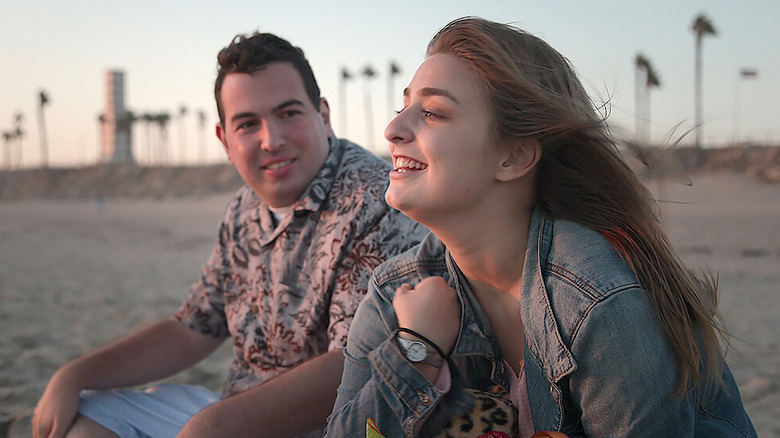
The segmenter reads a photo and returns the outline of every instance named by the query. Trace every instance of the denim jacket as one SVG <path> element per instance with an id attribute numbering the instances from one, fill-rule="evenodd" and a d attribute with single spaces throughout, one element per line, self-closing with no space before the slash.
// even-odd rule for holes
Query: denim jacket
<path id="1" fill-rule="evenodd" d="M 725 362 L 722 369 L 725 385 L 706 392 L 691 390 L 682 398 L 672 398 L 677 370 L 671 349 L 647 296 L 630 268 L 601 234 L 570 221 L 553 220 L 537 209 L 532 218 L 523 270 L 521 308 L 524 330 L 525 374 L 534 430 L 555 430 L 574 436 L 647 437 L 671 436 L 732 437 L 756 437 L 754 429 L 743 407 L 738 388 Z M 415 248 L 380 265 L 375 271 L 367 296 L 359 308 L 349 332 L 344 373 L 326 433 L 330 437 L 364 437 L 367 419 L 371 419 L 385 437 L 413 436 L 417 423 L 452 414 L 444 400 L 465 396 L 456 386 L 445 396 L 405 358 L 391 336 L 398 327 L 392 305 L 394 291 L 403 283 L 415 284 L 427 276 L 441 276 L 457 291 L 461 306 L 460 330 L 451 355 L 461 386 L 481 390 L 497 385 L 508 388 L 500 350 L 487 318 L 445 246 L 431 233 Z"/>

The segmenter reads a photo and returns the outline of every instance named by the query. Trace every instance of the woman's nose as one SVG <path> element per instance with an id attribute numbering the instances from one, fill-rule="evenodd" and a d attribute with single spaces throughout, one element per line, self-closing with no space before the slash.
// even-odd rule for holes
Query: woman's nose
<path id="1" fill-rule="evenodd" d="M 384 133 L 385 138 L 392 143 L 399 143 L 408 142 L 413 136 L 412 132 L 408 125 L 408 121 L 406 116 L 405 111 L 401 111 L 390 121 L 385 130 Z"/>

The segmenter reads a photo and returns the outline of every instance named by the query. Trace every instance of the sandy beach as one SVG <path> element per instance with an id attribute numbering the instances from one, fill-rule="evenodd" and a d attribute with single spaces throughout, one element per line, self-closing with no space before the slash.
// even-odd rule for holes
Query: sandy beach
<path id="1" fill-rule="evenodd" d="M 29 437 L 29 417 L 51 374 L 63 363 L 129 331 L 171 314 L 179 305 L 216 240 L 217 223 L 231 193 L 195 198 L 155 200 L 26 200 L 0 201 L 0 437 Z M 708 267 L 719 274 L 720 308 L 733 340 L 727 359 L 741 390 L 747 409 L 761 438 L 780 437 L 780 224 L 780 185 L 763 183 L 742 174 L 719 173 L 691 175 L 692 187 L 680 181 L 647 182 L 661 201 L 662 217 L 678 250 L 693 267 Z M 176 381 L 199 383 L 219 392 L 231 357 L 227 343 L 212 357 L 192 370 L 175 377 Z"/>

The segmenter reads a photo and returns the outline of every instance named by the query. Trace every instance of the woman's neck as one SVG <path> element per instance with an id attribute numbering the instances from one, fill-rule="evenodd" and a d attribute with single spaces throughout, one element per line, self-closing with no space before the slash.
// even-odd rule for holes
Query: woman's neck
<path id="1" fill-rule="evenodd" d="M 519 297 L 522 272 L 527 243 L 531 212 L 530 210 L 512 215 L 505 211 L 487 211 L 479 215 L 475 215 L 474 220 L 458 222 L 459 226 L 447 229 L 431 228 L 448 248 L 458 266 L 468 280 L 475 292 L 490 293 L 508 292 Z"/>
<path id="2" fill-rule="evenodd" d="M 524 339 L 524 325 L 522 319 L 522 275 L 525 259 L 530 221 L 530 213 L 521 217 L 511 218 L 507 221 L 499 220 L 487 221 L 482 227 L 475 227 L 473 232 L 443 241 L 450 251 L 454 260 L 467 279 L 469 286 L 490 324 L 503 356 L 511 366 L 516 375 L 520 372 L 524 359 L 524 343 L 518 341 Z"/>

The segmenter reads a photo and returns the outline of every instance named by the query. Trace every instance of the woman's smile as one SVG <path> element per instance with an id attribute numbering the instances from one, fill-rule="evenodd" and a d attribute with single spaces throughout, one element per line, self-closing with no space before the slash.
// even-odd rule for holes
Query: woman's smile
<path id="1" fill-rule="evenodd" d="M 419 161 L 415 160 L 411 158 L 401 156 L 394 158 L 394 171 L 400 173 L 404 173 L 424 170 L 428 168 L 428 165 Z"/>

